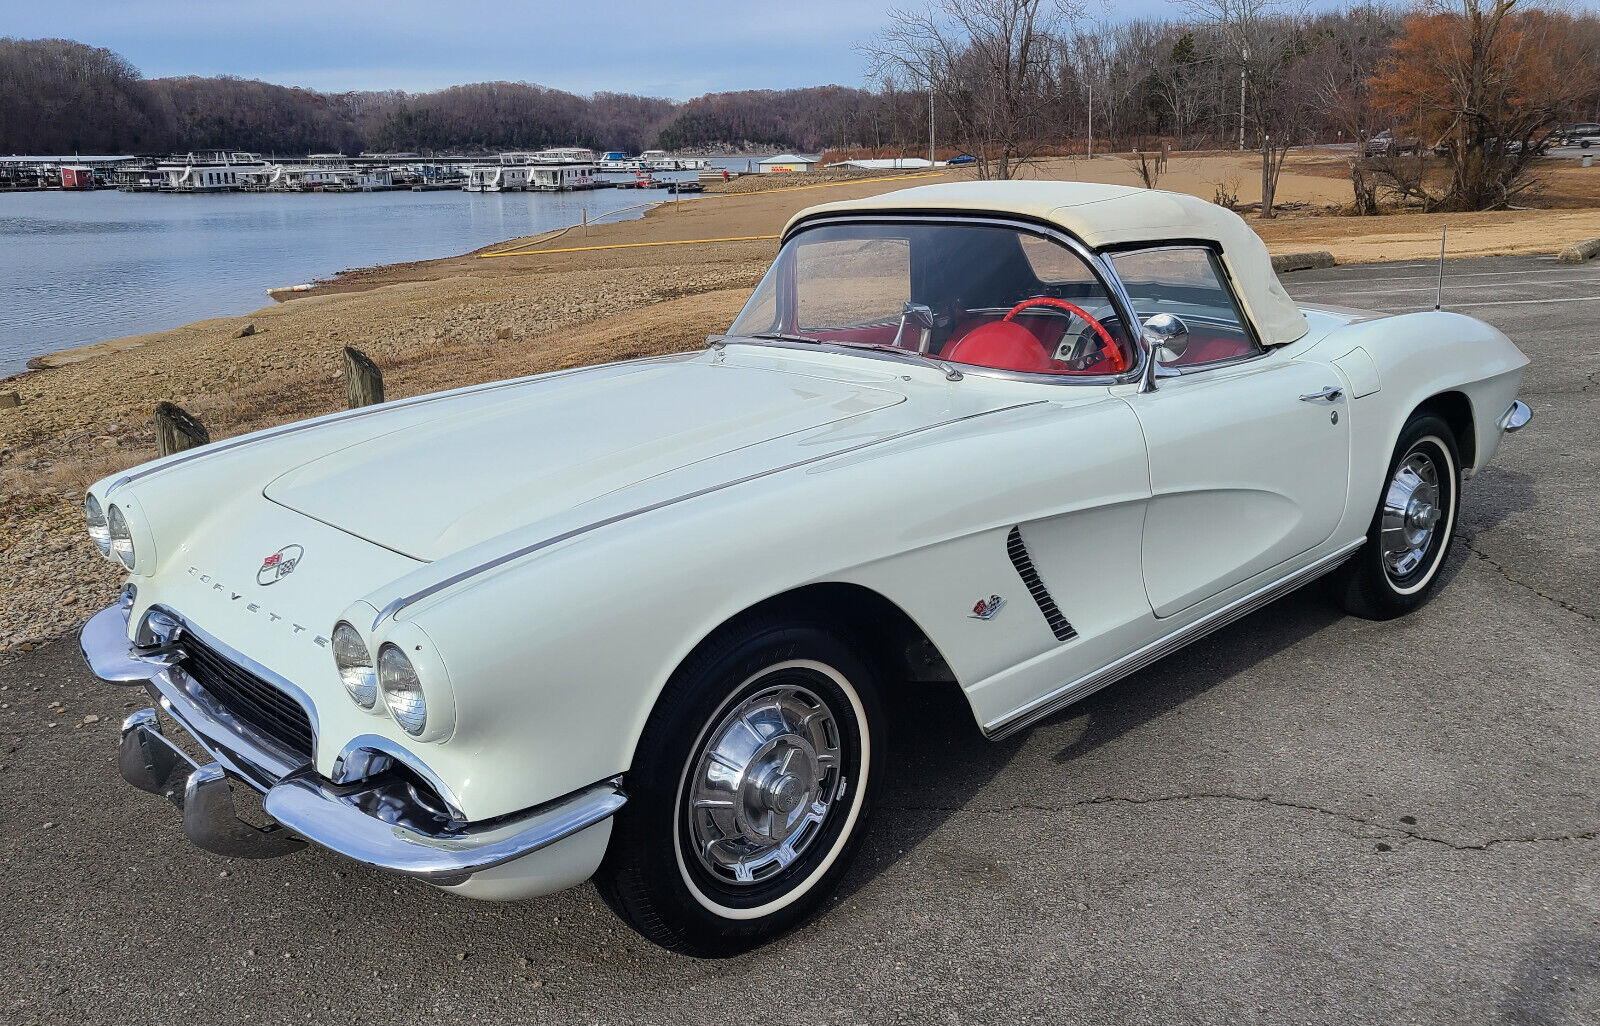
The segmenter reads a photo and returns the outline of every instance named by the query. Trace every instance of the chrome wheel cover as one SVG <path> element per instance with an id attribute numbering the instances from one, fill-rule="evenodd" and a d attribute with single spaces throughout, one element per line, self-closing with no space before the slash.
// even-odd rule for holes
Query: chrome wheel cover
<path id="1" fill-rule="evenodd" d="M 731 708 L 711 727 L 697 753 L 692 755 L 686 780 L 688 843 L 699 863 L 717 879 L 731 886 L 749 886 L 771 878 L 798 860 L 824 830 L 846 788 L 841 759 L 840 728 L 830 707 L 815 693 L 802 685 L 786 684 L 759 691 Z"/>
<path id="2" fill-rule="evenodd" d="M 1409 452 L 1396 468 L 1385 494 L 1381 528 L 1382 558 L 1386 573 L 1392 581 L 1400 582 L 1419 571 L 1434 542 L 1436 530 L 1447 511 L 1440 507 L 1442 490 L 1438 465 L 1433 457 L 1419 446 Z"/>

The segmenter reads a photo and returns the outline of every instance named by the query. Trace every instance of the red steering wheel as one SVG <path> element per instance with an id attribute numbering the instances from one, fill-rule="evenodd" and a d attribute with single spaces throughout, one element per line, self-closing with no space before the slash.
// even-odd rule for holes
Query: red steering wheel
<path id="1" fill-rule="evenodd" d="M 1103 324 L 1081 307 L 1067 300 L 1046 296 L 1039 296 L 1024 300 L 1013 307 L 1003 320 L 1009 322 L 1025 309 L 1036 306 L 1047 306 L 1064 310 L 1081 318 L 1094 330 L 1103 342 L 1102 362 L 1109 364 L 1109 373 L 1121 373 L 1129 369 L 1126 356 Z"/>

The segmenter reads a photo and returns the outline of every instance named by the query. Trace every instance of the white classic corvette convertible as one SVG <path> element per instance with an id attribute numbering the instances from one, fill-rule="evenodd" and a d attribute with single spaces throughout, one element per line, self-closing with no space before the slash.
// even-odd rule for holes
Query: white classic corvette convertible
<path id="1" fill-rule="evenodd" d="M 995 738 L 1027 726 L 1322 574 L 1354 614 L 1390 618 L 1424 603 L 1449 550 L 1461 486 L 1531 414 L 1515 397 L 1527 360 L 1499 331 L 1468 317 L 1432 311 L 1398 316 L 1294 304 L 1279 286 L 1260 239 L 1232 212 L 1187 196 L 1082 183 L 942 184 L 808 209 L 790 222 L 775 262 L 731 328 L 702 351 L 535 376 L 396 401 L 234 438 L 158 460 L 94 484 L 86 500 L 89 535 L 131 574 L 120 601 L 86 623 L 81 647 L 99 677 L 147 689 L 154 703 L 125 721 L 118 758 L 125 778 L 178 804 L 188 838 L 225 856 L 270 856 L 310 843 L 474 898 L 525 899 L 594 878 L 606 901 L 651 941 L 702 956 L 745 950 L 804 919 L 845 872 L 884 775 L 887 681 L 959 685 L 982 732 Z"/>

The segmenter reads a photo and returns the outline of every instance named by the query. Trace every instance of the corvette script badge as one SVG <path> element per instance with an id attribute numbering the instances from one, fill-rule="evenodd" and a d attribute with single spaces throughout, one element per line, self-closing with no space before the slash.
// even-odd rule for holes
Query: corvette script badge
<path id="1" fill-rule="evenodd" d="M 987 621 L 993 618 L 1005 604 L 1005 600 L 998 595 L 991 595 L 988 599 L 979 600 L 973 607 L 970 614 L 971 618 Z"/>
<path id="2" fill-rule="evenodd" d="M 273 584 L 292 573 L 303 556 L 303 547 L 297 544 L 291 544 L 266 557 L 257 573 L 258 585 L 265 586 Z"/>

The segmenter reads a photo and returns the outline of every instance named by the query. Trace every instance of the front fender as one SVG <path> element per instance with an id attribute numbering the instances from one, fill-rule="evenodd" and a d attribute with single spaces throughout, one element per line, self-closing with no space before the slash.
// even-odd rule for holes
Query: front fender
<path id="1" fill-rule="evenodd" d="M 1350 501 L 1338 535 L 1344 539 L 1365 534 L 1397 440 L 1411 414 L 1426 401 L 1445 393 L 1458 392 L 1466 397 L 1472 409 L 1474 459 L 1464 469 L 1468 476 L 1481 471 L 1494 456 L 1503 433 L 1497 421 L 1514 399 L 1529 361 L 1509 338 L 1492 326 L 1471 317 L 1446 311 L 1427 311 L 1354 323 L 1332 332 L 1304 356 L 1336 367 L 1350 385 L 1347 356 L 1360 349 L 1368 355 L 1376 372 L 1378 389 L 1350 401 L 1351 435 Z"/>

